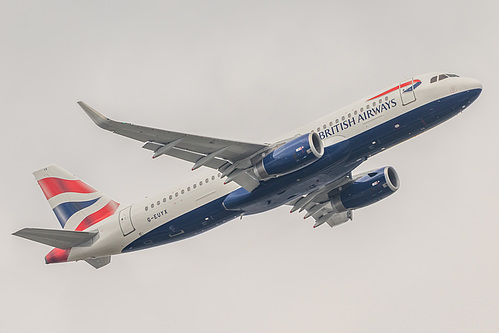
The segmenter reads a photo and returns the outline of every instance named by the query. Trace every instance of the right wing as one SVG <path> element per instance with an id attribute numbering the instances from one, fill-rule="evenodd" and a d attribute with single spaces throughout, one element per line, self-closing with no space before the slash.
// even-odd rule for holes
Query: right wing
<path id="1" fill-rule="evenodd" d="M 343 177 L 311 192 L 306 195 L 293 200 L 287 205 L 292 205 L 291 213 L 297 211 L 301 212 L 305 210 L 304 220 L 311 216 L 315 221 L 314 228 L 326 223 L 331 227 L 347 222 L 349 220 L 353 220 L 353 210 L 345 210 L 338 206 L 334 198 L 342 189 L 345 185 L 353 181 L 351 172 Z"/>
<path id="2" fill-rule="evenodd" d="M 164 154 L 194 163 L 193 171 L 203 165 L 220 171 L 222 175 L 227 177 L 226 182 L 234 181 L 250 192 L 261 184 L 250 168 L 260 160 L 265 153 L 272 149 L 271 145 L 249 143 L 220 139 L 164 130 L 111 120 L 98 112 L 83 102 L 77 102 L 80 106 L 94 122 L 98 126 L 104 129 L 120 135 L 144 142 L 143 148 L 154 151 L 153 159 Z"/>

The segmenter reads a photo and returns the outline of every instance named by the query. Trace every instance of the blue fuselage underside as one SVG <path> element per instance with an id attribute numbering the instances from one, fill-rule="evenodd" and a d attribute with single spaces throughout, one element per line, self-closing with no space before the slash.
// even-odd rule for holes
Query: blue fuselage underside
<path id="1" fill-rule="evenodd" d="M 128 252 L 165 244 L 197 235 L 231 220 L 243 214 L 253 214 L 269 210 L 282 205 L 297 197 L 310 192 L 313 188 L 318 187 L 338 179 L 349 173 L 369 157 L 419 134 L 442 123 L 462 111 L 462 107 L 471 104 L 479 95 L 482 90 L 476 89 L 457 94 L 426 104 L 341 142 L 325 148 L 324 156 L 314 163 L 293 173 L 264 182 L 250 194 L 242 188 L 186 213 L 160 226 L 137 239 L 124 248 L 122 252 Z M 228 196 L 237 197 L 238 209 L 228 210 L 222 204 Z"/>

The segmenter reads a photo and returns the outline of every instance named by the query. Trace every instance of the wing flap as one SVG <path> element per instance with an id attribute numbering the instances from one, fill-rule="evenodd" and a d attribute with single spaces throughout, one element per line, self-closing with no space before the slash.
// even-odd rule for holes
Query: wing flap
<path id="1" fill-rule="evenodd" d="M 164 154 L 194 163 L 207 156 L 202 154 L 190 151 L 188 151 L 172 147 L 167 151 L 162 153 Z M 225 160 L 215 158 L 210 160 L 202 165 L 215 169 L 219 169 L 223 165 L 227 163 Z M 144 148 L 155 152 L 165 146 L 154 142 L 147 141 L 141 148 Z"/>
<path id="2" fill-rule="evenodd" d="M 13 233 L 13 235 L 61 249 L 67 249 L 81 245 L 89 241 L 97 235 L 97 231 L 90 232 L 63 230 L 45 229 L 33 228 L 25 228 Z"/>

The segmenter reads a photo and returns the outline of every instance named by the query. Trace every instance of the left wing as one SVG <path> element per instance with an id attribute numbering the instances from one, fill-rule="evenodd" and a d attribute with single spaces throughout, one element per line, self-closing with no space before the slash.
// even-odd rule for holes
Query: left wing
<path id="1" fill-rule="evenodd" d="M 194 163 L 192 170 L 205 166 L 221 171 L 222 175 L 227 177 L 226 182 L 234 181 L 250 192 L 260 184 L 250 169 L 261 157 L 264 153 L 273 148 L 269 145 L 249 143 L 206 137 L 136 125 L 130 123 L 118 122 L 110 119 L 101 114 L 83 102 L 77 102 L 80 106 L 94 122 L 98 126 L 104 129 L 120 135 L 144 142 L 143 148 L 153 151 L 153 159 L 165 154 Z"/>

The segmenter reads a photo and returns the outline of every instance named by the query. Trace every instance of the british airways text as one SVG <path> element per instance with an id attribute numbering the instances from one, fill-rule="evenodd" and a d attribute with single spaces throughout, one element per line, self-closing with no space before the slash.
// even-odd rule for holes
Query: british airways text
<path id="1" fill-rule="evenodd" d="M 328 137 L 338 133 L 362 122 L 372 118 L 381 113 L 388 110 L 397 105 L 395 99 L 391 99 L 391 100 L 377 106 L 367 110 L 351 118 L 345 120 L 334 125 L 329 128 L 317 133 L 322 140 Z"/>

